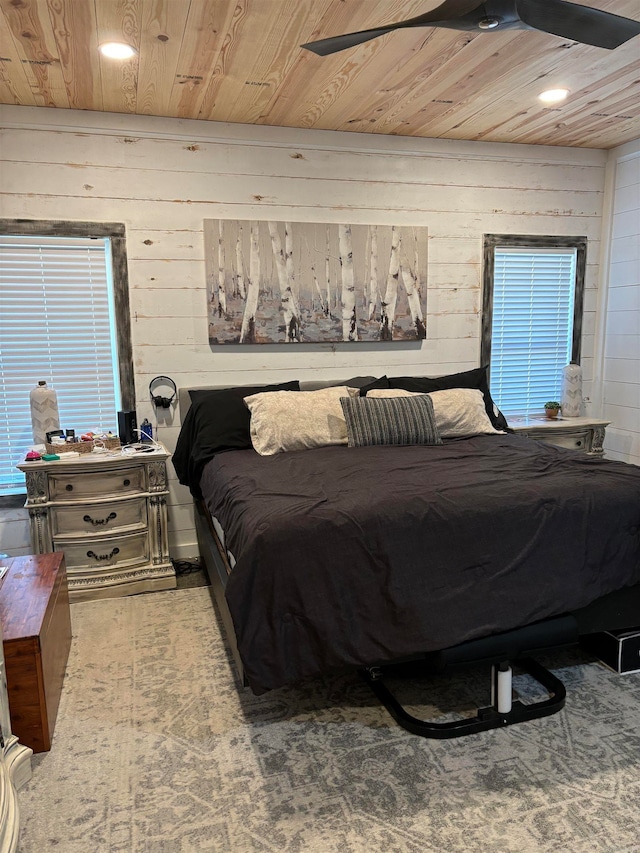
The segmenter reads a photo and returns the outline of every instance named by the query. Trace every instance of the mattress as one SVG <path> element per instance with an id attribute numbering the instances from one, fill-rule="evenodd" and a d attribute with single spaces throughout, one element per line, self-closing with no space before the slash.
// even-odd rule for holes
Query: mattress
<path id="1" fill-rule="evenodd" d="M 337 668 L 372 665 L 449 647 L 577 609 L 612 591 L 640 582 L 640 468 L 576 453 L 514 435 L 489 435 L 446 441 L 440 446 L 360 447 L 335 446 L 263 457 L 248 449 L 219 454 L 206 464 L 200 485 L 208 509 L 224 529 L 225 546 L 236 560 L 227 585 L 226 594 L 247 679 L 256 694 Z"/>

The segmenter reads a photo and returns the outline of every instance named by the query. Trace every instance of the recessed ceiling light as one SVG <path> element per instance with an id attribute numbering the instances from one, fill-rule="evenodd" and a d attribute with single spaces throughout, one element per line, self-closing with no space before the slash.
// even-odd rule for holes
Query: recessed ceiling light
<path id="1" fill-rule="evenodd" d="M 124 43 L 111 42 L 100 45 L 99 49 L 103 55 L 109 58 L 120 59 L 126 59 L 130 58 L 136 54 L 136 50 L 131 46 Z"/>
<path id="2" fill-rule="evenodd" d="M 569 90 L 564 88 L 557 88 L 544 91 L 537 96 L 544 103 L 549 104 L 558 103 L 566 99 L 569 93 Z"/>

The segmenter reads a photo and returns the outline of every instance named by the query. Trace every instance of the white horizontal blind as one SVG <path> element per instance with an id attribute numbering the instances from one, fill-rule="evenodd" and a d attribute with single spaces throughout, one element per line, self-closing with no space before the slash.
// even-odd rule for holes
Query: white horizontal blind
<path id="1" fill-rule="evenodd" d="M 30 411 L 29 392 L 41 379 L 57 391 L 61 429 L 75 429 L 77 434 L 88 431 L 116 430 L 117 410 L 120 406 L 119 376 L 116 353 L 109 239 L 26 236 L 0 236 L 0 494 L 24 490 L 24 477 L 15 467 L 33 441 Z"/>
<path id="2" fill-rule="evenodd" d="M 492 397 L 505 413 L 518 414 L 542 411 L 545 402 L 551 399 L 560 400 L 562 369 L 571 359 L 576 275 L 576 249 L 525 249 L 496 247 L 494 254 L 494 269 L 490 372 Z"/>

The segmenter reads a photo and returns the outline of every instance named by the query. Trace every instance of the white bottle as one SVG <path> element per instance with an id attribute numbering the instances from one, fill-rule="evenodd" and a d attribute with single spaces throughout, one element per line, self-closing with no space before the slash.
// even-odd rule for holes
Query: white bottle
<path id="1" fill-rule="evenodd" d="M 60 429 L 60 425 L 56 391 L 52 388 L 48 387 L 46 381 L 39 381 L 38 386 L 30 391 L 30 401 L 33 435 L 35 444 L 44 444 L 46 440 L 46 433 L 51 431 Z"/>
<path id="2" fill-rule="evenodd" d="M 580 365 L 574 362 L 572 362 L 563 368 L 561 405 L 562 409 L 562 416 L 568 418 L 579 417 L 582 412 L 582 369 Z"/>

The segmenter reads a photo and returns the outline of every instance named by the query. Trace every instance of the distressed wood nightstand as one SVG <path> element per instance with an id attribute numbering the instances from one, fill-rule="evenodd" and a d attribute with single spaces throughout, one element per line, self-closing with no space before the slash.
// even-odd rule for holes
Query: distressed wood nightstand
<path id="1" fill-rule="evenodd" d="M 508 423 L 515 433 L 524 435 L 530 438 L 596 456 L 602 456 L 605 431 L 610 421 L 586 417 L 548 419 L 542 415 L 518 418 L 508 418 Z"/>
<path id="2" fill-rule="evenodd" d="M 63 550 L 66 560 L 70 601 L 120 596 L 154 590 L 174 588 L 176 584 L 175 572 L 168 553 L 167 511 L 166 504 L 168 492 L 166 468 L 167 451 L 161 447 L 149 453 L 123 451 L 101 455 L 91 453 L 67 459 L 62 455 L 59 461 L 24 462 L 17 466 L 26 473 L 27 495 L 26 506 L 29 510 L 32 548 L 36 554 Z"/>

